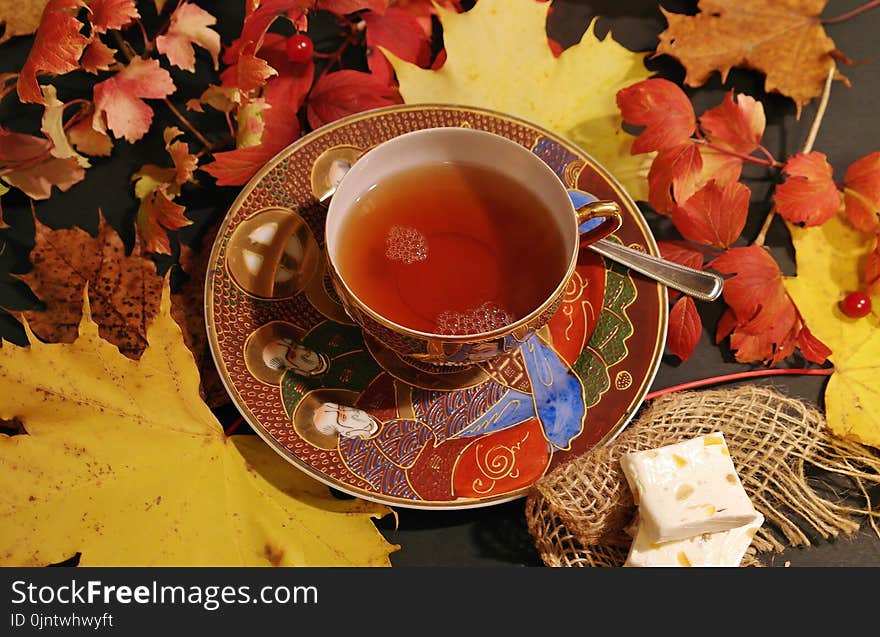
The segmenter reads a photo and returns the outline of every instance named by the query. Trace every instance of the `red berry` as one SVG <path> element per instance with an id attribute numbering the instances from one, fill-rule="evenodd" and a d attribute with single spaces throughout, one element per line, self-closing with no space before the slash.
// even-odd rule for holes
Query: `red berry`
<path id="1" fill-rule="evenodd" d="M 314 46 L 312 40 L 306 35 L 298 33 L 288 38 L 285 44 L 287 57 L 291 62 L 301 64 L 311 60 L 314 52 Z"/>
<path id="2" fill-rule="evenodd" d="M 840 308 L 845 315 L 852 318 L 861 318 L 869 314 L 872 309 L 872 303 L 869 296 L 862 292 L 855 291 L 847 294 L 840 303 Z"/>

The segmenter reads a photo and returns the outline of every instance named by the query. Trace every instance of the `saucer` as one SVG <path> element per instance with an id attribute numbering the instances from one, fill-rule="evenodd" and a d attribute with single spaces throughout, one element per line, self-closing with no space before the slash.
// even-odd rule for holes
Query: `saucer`
<path id="1" fill-rule="evenodd" d="M 411 105 L 374 110 L 336 121 L 298 140 L 269 162 L 243 189 L 223 220 L 213 247 L 206 280 L 206 322 L 211 351 L 228 393 L 249 424 L 276 452 L 309 475 L 343 492 L 392 506 L 432 509 L 456 509 L 496 504 L 520 497 L 543 475 L 594 446 L 609 441 L 625 427 L 644 398 L 660 364 L 666 333 L 667 299 L 665 287 L 584 249 L 555 318 L 512 353 L 467 367 L 439 367 L 410 361 L 362 334 L 345 313 L 324 270 L 323 228 L 326 206 L 318 201 L 344 168 L 373 146 L 400 134 L 429 127 L 466 126 L 499 134 L 525 146 L 547 163 L 567 185 L 619 203 L 625 222 L 612 239 L 658 256 L 659 250 L 639 209 L 608 172 L 577 147 L 535 125 L 507 115 L 475 108 L 440 105 Z"/>

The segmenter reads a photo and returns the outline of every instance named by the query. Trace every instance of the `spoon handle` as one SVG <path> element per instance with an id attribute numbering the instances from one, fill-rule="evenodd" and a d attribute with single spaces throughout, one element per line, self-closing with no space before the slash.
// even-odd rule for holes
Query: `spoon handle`
<path id="1" fill-rule="evenodd" d="M 608 258 L 632 269 L 648 277 L 700 300 L 712 301 L 718 298 L 722 291 L 724 280 L 719 275 L 694 269 L 632 249 L 605 239 L 601 239 L 587 246 L 587 247 Z"/>

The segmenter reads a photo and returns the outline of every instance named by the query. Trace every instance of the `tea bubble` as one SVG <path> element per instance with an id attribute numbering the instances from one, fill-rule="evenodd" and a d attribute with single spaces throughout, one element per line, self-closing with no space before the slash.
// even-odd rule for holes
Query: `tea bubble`
<path id="1" fill-rule="evenodd" d="M 401 226 L 392 226 L 386 236 L 386 258 L 392 261 L 410 264 L 426 260 L 428 256 L 428 246 L 426 237 L 416 228 Z"/>
<path id="2" fill-rule="evenodd" d="M 507 326 L 513 321 L 513 317 L 500 305 L 492 301 L 487 301 L 476 307 L 461 312 L 445 311 L 439 314 L 437 318 L 437 330 L 439 334 L 450 335 L 460 335 L 487 332 Z"/>

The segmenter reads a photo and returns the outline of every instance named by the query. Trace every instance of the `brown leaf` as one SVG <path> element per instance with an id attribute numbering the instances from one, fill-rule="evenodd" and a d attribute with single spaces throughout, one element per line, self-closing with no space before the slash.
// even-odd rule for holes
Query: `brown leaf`
<path id="1" fill-rule="evenodd" d="M 826 34 L 818 17 L 828 0 L 801 0 L 797 2 L 773 0 L 699 0 L 699 14 L 692 17 L 662 10 L 668 22 L 668 28 L 661 33 L 657 53 L 670 55 L 678 59 L 687 71 L 685 82 L 691 86 L 703 85 L 714 71 L 720 72 L 723 82 L 732 67 L 748 67 L 766 74 L 765 90 L 781 93 L 792 98 L 800 111 L 802 106 L 821 94 L 825 78 L 837 52 L 834 42 Z M 837 78 L 846 81 L 839 73 Z"/>
<path id="2" fill-rule="evenodd" d="M 183 286 L 171 296 L 171 315 L 181 328 L 185 344 L 194 356 L 200 377 L 200 394 L 207 404 L 213 408 L 229 402 L 229 396 L 222 384 L 213 361 L 208 344 L 203 310 L 204 306 L 204 284 L 212 247 L 219 225 L 205 234 L 200 249 L 196 252 L 185 244 L 181 244 L 179 261 L 182 268 L 186 273 L 187 279 Z"/>
<path id="3" fill-rule="evenodd" d="M 82 315 L 83 287 L 88 284 L 94 320 L 99 324 L 101 336 L 118 347 L 123 354 L 132 358 L 140 356 L 146 346 L 146 327 L 158 311 L 163 279 L 157 274 L 154 262 L 141 256 L 137 244 L 132 256 L 126 256 L 123 244 L 117 233 L 100 215 L 98 234 L 93 237 L 80 228 L 53 230 L 36 220 L 35 247 L 31 253 L 32 271 L 21 277 L 47 306 L 44 311 L 30 311 L 23 313 L 32 331 L 40 338 L 52 342 L 72 342 L 76 339 L 78 326 Z"/>
<path id="4" fill-rule="evenodd" d="M 0 24 L 4 26 L 0 40 L 0 44 L 13 37 L 23 35 L 29 35 L 35 32 L 40 23 L 42 12 L 48 0 L 28 0 L 23 2 L 19 0 L 0 0 Z"/>

